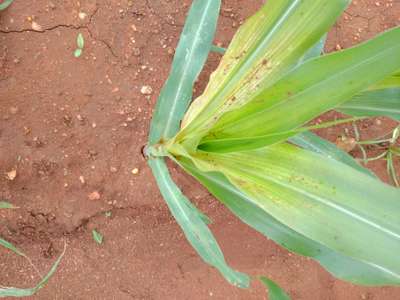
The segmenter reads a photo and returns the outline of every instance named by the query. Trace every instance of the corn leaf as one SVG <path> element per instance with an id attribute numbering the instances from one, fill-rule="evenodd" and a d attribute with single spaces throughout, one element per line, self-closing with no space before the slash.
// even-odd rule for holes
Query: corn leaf
<path id="1" fill-rule="evenodd" d="M 9 6 L 11 5 L 14 0 L 4 0 L 4 2 L 3 0 L 1 4 L 0 2 L 0 11 L 4 10 L 5 9 Z"/>
<path id="2" fill-rule="evenodd" d="M 340 105 L 336 110 L 349 115 L 358 116 L 386 116 L 400 121 L 400 88 L 389 88 L 380 90 L 367 91 L 352 98 L 351 100 Z"/>
<path id="3" fill-rule="evenodd" d="M 231 151 L 235 151 L 258 148 L 271 143 L 269 136 L 281 132 L 286 132 L 302 125 L 324 112 L 337 106 L 363 90 L 368 86 L 385 78 L 400 68 L 400 27 L 386 32 L 363 44 L 350 49 L 316 58 L 301 65 L 279 81 L 274 86 L 259 93 L 251 102 L 237 110 L 227 114 L 218 121 L 202 142 L 202 149 L 209 151 Z M 287 139 L 284 135 L 281 140 Z M 370 72 L 371 68 L 375 72 Z"/>
<path id="4" fill-rule="evenodd" d="M 261 149 L 244 152 L 224 154 L 199 152 L 193 159 L 198 167 L 204 171 L 220 171 L 241 191 L 252 198 L 256 204 L 280 222 L 297 232 L 343 255 L 376 267 L 397 280 L 396 284 L 400 284 L 400 261 L 397 256 L 400 250 L 400 221 L 398 217 L 400 210 L 400 190 L 385 184 L 338 161 L 324 157 L 316 153 L 301 149 L 289 144 L 280 144 Z"/>
<path id="5" fill-rule="evenodd" d="M 322 53 L 323 55 L 324 47 L 327 38 L 327 34 L 326 34 L 314 45 L 315 46 L 308 50 L 308 51 L 300 61 L 299 63 L 303 63 L 308 60 L 312 59 L 321 55 Z"/>
<path id="6" fill-rule="evenodd" d="M 198 180 L 218 199 L 240 219 L 245 223 L 287 249 L 298 254 L 310 257 L 314 259 L 335 276 L 343 280 L 349 281 L 356 284 L 369 285 L 394 285 L 399 283 L 399 278 L 383 270 L 377 266 L 350 258 L 339 253 L 298 233 L 277 220 L 260 207 L 256 200 L 240 191 L 233 185 L 229 181 L 223 174 L 215 172 L 202 172 L 189 160 L 181 157 L 178 162 L 186 171 Z"/>
<path id="7" fill-rule="evenodd" d="M 211 52 L 214 52 L 220 54 L 225 54 L 226 50 L 226 48 L 220 47 L 216 45 L 212 45 L 211 50 Z"/>
<path id="8" fill-rule="evenodd" d="M 209 83 L 203 95 L 194 101 L 184 118 L 182 125 L 183 129 L 177 137 L 177 140 L 196 140 L 199 134 L 204 134 L 221 115 L 246 103 L 251 96 L 258 92 L 261 88 L 265 89 L 273 84 L 289 70 L 298 64 L 299 60 L 306 54 L 308 50 L 316 44 L 340 15 L 351 1 L 347 0 L 276 0 L 267 2 L 254 16 L 249 19 L 240 28 L 234 37 L 217 70 L 211 75 Z"/>
<path id="9" fill-rule="evenodd" d="M 62 253 L 55 262 L 45 277 L 43 277 L 41 281 L 33 288 L 24 289 L 12 287 L 7 287 L 1 288 L 0 286 L 0 298 L 7 297 L 25 297 L 34 295 L 37 291 L 44 287 L 51 277 L 56 271 L 65 253 L 66 249 L 66 245 L 65 243 L 64 249 Z"/>
<path id="10" fill-rule="evenodd" d="M 179 129 L 179 124 L 191 100 L 193 85 L 205 63 L 212 45 L 220 9 L 221 0 L 194 0 L 187 18 L 179 43 L 177 47 L 170 74 L 160 94 L 152 120 L 149 141 L 152 146 L 162 140 L 166 140 L 174 136 Z"/>
<path id="11" fill-rule="evenodd" d="M 168 205 L 171 212 L 184 232 L 188 240 L 205 262 L 217 268 L 221 273 L 231 284 L 244 288 L 249 286 L 249 278 L 246 274 L 240 273 L 230 268 L 226 263 L 223 254 L 211 232 L 204 220 L 193 207 L 189 200 L 185 197 L 171 179 L 165 162 L 161 159 L 157 158 L 148 161 L 151 168 L 156 179 L 161 192 Z"/>
<path id="12" fill-rule="evenodd" d="M 396 72 L 396 73 L 389 76 L 385 78 L 385 79 L 370 87 L 369 90 L 378 90 L 392 88 L 400 88 L 400 72 Z"/>
<path id="13" fill-rule="evenodd" d="M 269 279 L 263 276 L 261 278 L 260 276 L 260 281 L 267 287 L 268 291 L 268 296 L 269 300 L 289 300 L 291 299 L 287 293 L 279 287 L 276 283 Z"/>
<path id="14" fill-rule="evenodd" d="M 357 170 L 375 178 L 377 177 L 370 169 L 365 168 L 361 165 L 350 155 L 346 152 L 340 149 L 335 145 L 311 132 L 303 132 L 289 139 L 290 142 L 299 146 L 305 149 L 318 153 L 327 157 L 333 159 L 337 160 Z"/>
<path id="15" fill-rule="evenodd" d="M 191 99 L 193 85 L 205 62 L 211 48 L 220 8 L 220 0 L 195 0 L 192 5 L 175 55 L 171 72 L 169 77 L 161 92 L 152 121 L 149 140 L 151 146 L 174 135 L 179 128 L 179 124 Z M 185 197 L 171 179 L 164 161 L 160 159 L 150 158 L 148 162 L 152 170 L 163 196 L 176 220 L 183 230 L 190 243 L 205 261 L 218 269 L 229 282 L 240 287 L 248 287 L 250 278 L 246 275 L 232 270 L 226 263 L 219 247 L 207 225 L 211 223 L 207 216 L 198 211 L 196 207 Z"/>

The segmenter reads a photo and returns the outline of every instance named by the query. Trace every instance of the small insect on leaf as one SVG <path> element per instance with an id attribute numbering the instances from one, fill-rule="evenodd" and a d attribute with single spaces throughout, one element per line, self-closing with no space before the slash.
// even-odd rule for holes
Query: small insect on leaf
<path id="1" fill-rule="evenodd" d="M 77 46 L 79 49 L 83 49 L 84 47 L 84 38 L 82 34 L 80 32 L 77 37 Z"/>
<path id="2" fill-rule="evenodd" d="M 17 208 L 17 207 L 10 203 L 5 201 L 0 201 L 0 209 L 13 209 Z"/>
<path id="3" fill-rule="evenodd" d="M 82 53 L 82 49 L 76 49 L 74 53 L 74 55 L 76 58 L 80 57 Z"/>
<path id="4" fill-rule="evenodd" d="M 93 228 L 92 233 L 93 238 L 97 244 L 102 244 L 103 242 L 103 235 L 99 233 L 99 232 L 94 229 Z"/>

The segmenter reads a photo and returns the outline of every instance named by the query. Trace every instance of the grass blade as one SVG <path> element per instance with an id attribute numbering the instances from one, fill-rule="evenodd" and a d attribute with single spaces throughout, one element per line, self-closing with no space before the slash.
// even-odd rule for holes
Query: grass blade
<path id="1" fill-rule="evenodd" d="M 11 243 L 5 240 L 0 237 L 0 245 L 10 250 L 16 254 L 21 256 L 26 257 L 26 255 L 21 251 L 17 248 Z"/>
<path id="2" fill-rule="evenodd" d="M 51 277 L 56 271 L 65 253 L 66 249 L 66 243 L 64 246 L 64 250 L 55 262 L 45 277 L 33 288 L 24 289 L 12 287 L 8 287 L 0 288 L 0 298 L 7 297 L 25 297 L 34 295 L 37 291 L 44 287 Z"/>
<path id="3" fill-rule="evenodd" d="M 400 187 L 400 185 L 394 165 L 393 160 L 393 155 L 391 151 L 389 151 L 387 157 L 387 171 L 392 180 L 396 187 Z"/>

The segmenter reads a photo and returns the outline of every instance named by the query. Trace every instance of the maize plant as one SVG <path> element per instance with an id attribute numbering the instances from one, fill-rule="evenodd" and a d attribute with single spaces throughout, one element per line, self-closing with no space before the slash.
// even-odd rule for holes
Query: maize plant
<path id="1" fill-rule="evenodd" d="M 288 250 L 314 259 L 336 277 L 356 284 L 372 286 L 387 285 L 400 285 L 400 190 L 383 183 L 370 171 L 364 168 L 346 153 L 310 132 L 309 122 L 329 110 L 336 110 L 357 117 L 377 116 L 381 115 L 400 120 L 400 28 L 394 28 L 352 48 L 321 56 L 326 33 L 351 2 L 350 0 L 270 0 L 239 28 L 202 95 L 191 103 L 193 85 L 205 63 L 212 45 L 220 8 L 220 0 L 194 0 L 176 50 L 169 77 L 161 91 L 153 117 L 146 154 L 161 193 L 188 240 L 205 262 L 216 268 L 232 284 L 244 288 L 249 286 L 250 277 L 228 266 L 220 249 L 208 226 L 209 219 L 189 201 L 171 179 L 165 161 L 165 157 L 173 161 L 194 177 L 241 220 Z"/>

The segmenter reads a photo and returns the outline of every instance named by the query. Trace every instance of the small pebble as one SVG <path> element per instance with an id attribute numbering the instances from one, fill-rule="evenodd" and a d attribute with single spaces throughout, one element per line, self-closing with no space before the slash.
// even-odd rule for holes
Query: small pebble
<path id="1" fill-rule="evenodd" d="M 79 12 L 79 14 L 78 15 L 81 20 L 84 20 L 87 16 L 87 14 L 83 12 Z"/>
<path id="2" fill-rule="evenodd" d="M 6 173 L 6 178 L 11 181 L 13 181 L 16 177 L 17 175 L 17 171 L 14 169 Z"/>
<path id="3" fill-rule="evenodd" d="M 139 169 L 138 168 L 134 168 L 131 172 L 132 174 L 137 175 L 139 173 Z"/>
<path id="4" fill-rule="evenodd" d="M 153 90 L 151 86 L 149 86 L 145 85 L 147 86 L 142 86 L 141 91 L 142 94 L 145 95 L 151 95 L 153 92 Z"/>
<path id="5" fill-rule="evenodd" d="M 167 53 L 172 56 L 173 54 L 174 56 L 175 51 L 173 47 L 168 47 L 167 49 Z"/>
<path id="6" fill-rule="evenodd" d="M 351 152 L 357 145 L 357 143 L 355 139 L 350 137 L 342 136 L 337 139 L 335 145 L 340 149 L 346 152 Z"/>
<path id="7" fill-rule="evenodd" d="M 132 52 L 134 56 L 140 56 L 141 53 L 140 48 L 133 48 L 133 51 Z"/>
<path id="8" fill-rule="evenodd" d="M 33 21 L 32 20 L 31 27 L 34 31 L 43 31 L 42 27 L 37 22 Z"/>
<path id="9" fill-rule="evenodd" d="M 19 110 L 18 107 L 12 107 L 9 109 L 10 113 L 14 115 L 18 113 Z"/>
<path id="10" fill-rule="evenodd" d="M 99 200 L 101 197 L 99 192 L 98 191 L 94 191 L 88 195 L 88 199 L 92 201 Z"/>

